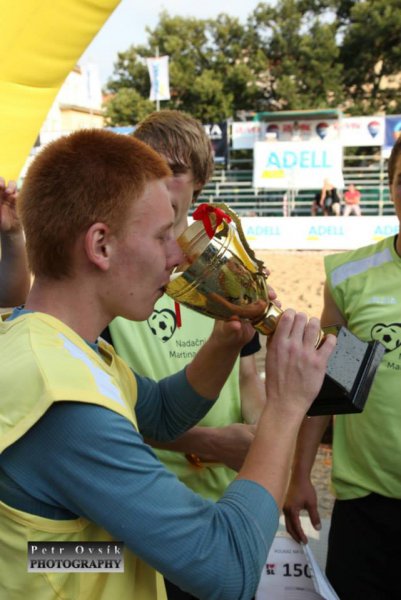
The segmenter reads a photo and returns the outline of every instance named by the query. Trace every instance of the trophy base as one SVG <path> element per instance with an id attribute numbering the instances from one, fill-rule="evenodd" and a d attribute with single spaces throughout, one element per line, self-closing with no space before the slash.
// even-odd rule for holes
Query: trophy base
<path id="1" fill-rule="evenodd" d="M 314 416 L 359 413 L 363 411 L 376 371 L 385 352 L 383 345 L 378 342 L 363 342 L 344 327 L 340 327 L 337 336 L 337 344 L 329 360 L 323 385 L 318 395 L 307 413 L 308 416 Z"/>

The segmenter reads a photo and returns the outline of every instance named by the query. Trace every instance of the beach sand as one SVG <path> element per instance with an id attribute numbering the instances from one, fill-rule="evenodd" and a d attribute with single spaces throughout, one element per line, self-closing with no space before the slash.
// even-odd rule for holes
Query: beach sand
<path id="1" fill-rule="evenodd" d="M 282 304 L 282 308 L 292 308 L 305 312 L 310 316 L 320 316 L 323 303 L 323 289 L 325 278 L 323 260 L 328 251 L 255 251 L 256 257 L 263 261 L 266 267 L 270 270 L 269 283 L 275 290 Z"/>
<path id="2" fill-rule="evenodd" d="M 268 283 L 275 290 L 280 301 L 282 309 L 290 308 L 304 312 L 310 317 L 320 317 L 323 305 L 323 294 L 325 277 L 323 260 L 328 251 L 255 251 L 256 257 L 264 262 L 265 266 L 270 272 Z M 257 356 L 258 368 L 261 372 L 264 368 L 264 351 Z M 262 335 L 261 342 L 264 347 L 264 340 Z"/>

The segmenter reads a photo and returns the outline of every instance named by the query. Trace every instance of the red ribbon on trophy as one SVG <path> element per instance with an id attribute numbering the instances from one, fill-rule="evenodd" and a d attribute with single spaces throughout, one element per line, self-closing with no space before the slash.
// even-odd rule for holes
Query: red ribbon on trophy
<path id="1" fill-rule="evenodd" d="M 219 208 L 206 203 L 202 203 L 197 207 L 192 216 L 194 220 L 202 221 L 206 232 L 209 238 L 212 239 L 218 226 L 225 220 L 228 224 L 232 220 L 230 216 L 226 214 L 223 210 Z M 182 325 L 181 312 L 179 303 L 175 302 L 176 325 L 179 329 Z M 210 214 L 214 214 L 216 221 L 214 226 L 211 224 Z"/>
<path id="2" fill-rule="evenodd" d="M 226 214 L 223 210 L 219 208 L 206 203 L 201 203 L 194 212 L 192 216 L 194 220 L 200 221 L 200 220 L 204 223 L 205 230 L 209 238 L 212 239 L 214 235 L 216 230 L 224 219 L 228 224 L 232 220 L 230 216 Z M 211 222 L 210 217 L 211 214 L 215 214 L 216 222 L 214 228 Z"/>

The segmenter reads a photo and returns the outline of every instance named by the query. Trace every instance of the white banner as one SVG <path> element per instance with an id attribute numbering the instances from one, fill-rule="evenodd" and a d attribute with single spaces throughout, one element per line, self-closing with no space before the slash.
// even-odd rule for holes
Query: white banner
<path id="1" fill-rule="evenodd" d="M 159 100 L 170 100 L 169 79 L 169 68 L 168 64 L 169 58 L 168 56 L 160 56 L 162 57 L 147 58 L 147 63 L 150 79 L 151 86 L 150 93 L 150 100 L 154 101 Z"/>
<path id="2" fill-rule="evenodd" d="M 283 142 L 316 141 L 321 140 L 326 142 L 340 140 L 342 146 L 383 146 L 385 142 L 385 134 L 386 122 L 384 116 L 362 116 L 360 117 L 345 117 L 335 120 L 320 121 L 316 120 L 294 121 L 274 121 L 264 122 L 253 121 L 232 123 L 231 134 L 233 149 L 252 149 L 256 141 L 265 141 L 270 140 Z"/>
<path id="3" fill-rule="evenodd" d="M 338 119 L 323 121 L 316 120 L 284 121 L 272 121 L 266 122 L 260 121 L 236 122 L 232 123 L 231 135 L 233 149 L 252 149 L 256 141 L 263 141 L 270 140 L 284 142 L 336 141 L 340 136 L 340 122 Z"/>
<path id="4" fill-rule="evenodd" d="M 254 148 L 254 162 L 253 183 L 256 188 L 276 189 L 280 190 L 297 189 L 321 189 L 325 178 L 329 179 L 332 184 L 338 188 L 344 188 L 342 170 L 343 158 L 342 147 L 339 142 L 298 142 L 269 142 L 256 142 Z"/>
<path id="5" fill-rule="evenodd" d="M 266 122 L 249 121 L 247 122 L 236 122 L 232 123 L 231 133 L 233 149 L 252 149 L 256 141 L 260 141 L 265 138 L 266 128 Z"/>
<path id="6" fill-rule="evenodd" d="M 386 237 L 397 234 L 399 230 L 399 223 L 396 216 L 388 216 L 344 217 L 242 217 L 241 222 L 245 235 L 252 249 L 259 250 L 340 250 L 353 249 L 374 243 Z"/>
<path id="7" fill-rule="evenodd" d="M 339 129 L 340 123 L 339 119 L 316 120 L 316 119 L 305 120 L 284 121 L 272 121 L 266 122 L 266 135 L 270 137 L 274 135 L 278 141 L 284 142 L 287 141 L 334 141 L 339 139 Z"/>
<path id="8" fill-rule="evenodd" d="M 366 117 L 351 117 L 343 118 L 341 124 L 341 142 L 343 146 L 381 146 L 384 144 L 385 134 L 385 117 L 381 116 L 368 116 Z"/>

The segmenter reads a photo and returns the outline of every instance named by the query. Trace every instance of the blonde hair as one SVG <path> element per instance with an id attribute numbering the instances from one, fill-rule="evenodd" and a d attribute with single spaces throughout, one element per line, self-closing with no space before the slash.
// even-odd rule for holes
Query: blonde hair
<path id="1" fill-rule="evenodd" d="M 162 110 L 151 114 L 139 123 L 134 132 L 134 137 L 146 143 L 166 158 L 173 170 L 177 172 L 191 170 L 196 183 L 203 187 L 211 177 L 214 166 L 212 145 L 201 123 L 193 117 L 185 112 L 174 110 Z"/>

